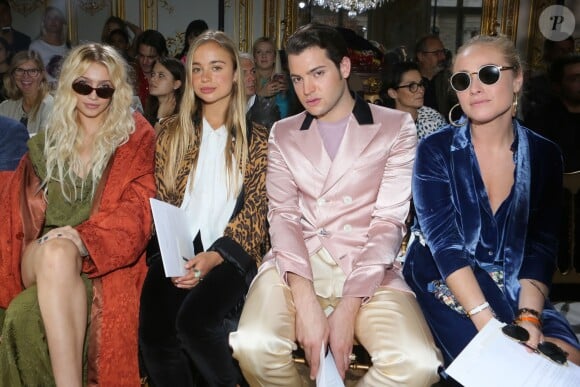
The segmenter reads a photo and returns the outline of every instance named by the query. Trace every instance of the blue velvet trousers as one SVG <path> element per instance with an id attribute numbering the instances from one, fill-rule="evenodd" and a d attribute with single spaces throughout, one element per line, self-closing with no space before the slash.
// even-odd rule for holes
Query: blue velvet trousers
<path id="1" fill-rule="evenodd" d="M 179 289 L 165 276 L 161 260 L 151 263 L 142 291 L 140 316 L 139 339 L 141 353 L 146 373 L 154 387 L 169 386 L 173 387 L 210 386 L 225 386 L 246 385 L 235 361 L 232 357 L 228 342 L 229 332 L 236 329 L 238 308 L 247 290 L 245 282 L 233 266 L 225 262 L 211 270 L 198 285 L 189 290 Z"/>

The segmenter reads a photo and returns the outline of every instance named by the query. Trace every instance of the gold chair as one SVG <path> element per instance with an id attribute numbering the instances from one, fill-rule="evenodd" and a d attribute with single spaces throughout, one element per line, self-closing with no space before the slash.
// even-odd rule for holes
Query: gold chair
<path id="1" fill-rule="evenodd" d="M 580 234 L 580 228 L 576 228 L 576 218 L 580 210 L 580 204 L 578 202 L 580 187 L 580 171 L 577 171 L 563 174 L 564 200 L 564 207 L 563 214 L 564 218 L 562 223 L 563 227 L 558 260 L 558 269 L 554 275 L 551 296 L 552 301 L 580 301 L 580 248 L 578 235 Z"/>

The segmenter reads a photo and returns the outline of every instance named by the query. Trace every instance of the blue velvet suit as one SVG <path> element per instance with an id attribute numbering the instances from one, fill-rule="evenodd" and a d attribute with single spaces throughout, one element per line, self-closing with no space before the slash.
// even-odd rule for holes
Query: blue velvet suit
<path id="1" fill-rule="evenodd" d="M 556 260 L 562 188 L 562 164 L 560 152 L 555 145 L 514 121 L 515 140 L 512 146 L 515 164 L 514 183 L 510 194 L 494 215 L 491 209 L 471 140 L 469 123 L 457 129 L 449 125 L 423 140 L 418 147 L 412 188 L 418 223 L 414 227 L 416 237 L 408 250 L 403 275 L 415 293 L 448 365 L 477 333 L 475 326 L 463 311 L 450 307 L 438 297 L 448 275 L 463 267 L 470 266 L 486 298 L 499 320 L 511 323 L 517 312 L 520 287 L 518 279 L 529 278 L 550 285 Z M 543 334 L 547 336 L 556 337 L 578 346 L 576 337 L 564 318 L 547 301 L 542 316 L 544 320 Z M 488 273 L 491 266 L 503 274 L 503 286 L 499 286 Z"/>

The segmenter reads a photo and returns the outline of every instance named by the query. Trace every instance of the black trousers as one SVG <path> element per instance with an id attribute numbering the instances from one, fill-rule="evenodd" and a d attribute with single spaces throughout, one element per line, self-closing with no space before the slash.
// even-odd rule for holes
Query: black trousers
<path id="1" fill-rule="evenodd" d="M 154 387 L 169 386 L 173 387 L 210 386 L 224 386 L 247 385 L 244 381 L 236 361 L 232 357 L 228 341 L 229 333 L 236 328 L 237 323 L 236 316 L 231 313 L 236 310 L 246 293 L 247 287 L 244 280 L 232 265 L 225 262 L 211 270 L 198 285 L 189 290 L 177 289 L 169 279 L 165 277 L 161 259 L 151 263 L 143 288 L 141 299 L 139 338 L 140 349 L 146 371 Z"/>

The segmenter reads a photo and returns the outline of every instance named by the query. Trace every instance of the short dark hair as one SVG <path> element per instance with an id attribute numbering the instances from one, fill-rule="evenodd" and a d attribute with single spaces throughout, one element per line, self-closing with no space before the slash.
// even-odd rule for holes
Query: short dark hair
<path id="1" fill-rule="evenodd" d="M 556 59 L 550 67 L 549 72 L 549 78 L 551 82 L 556 83 L 561 83 L 564 75 L 564 71 L 567 66 L 575 64 L 580 63 L 580 54 L 571 54 Z"/>
<path id="2" fill-rule="evenodd" d="M 168 52 L 165 38 L 159 31 L 149 29 L 144 31 L 137 37 L 136 46 L 137 50 L 139 50 L 139 46 L 142 44 L 148 45 L 156 49 L 158 56 L 167 56 Z"/>
<path id="3" fill-rule="evenodd" d="M 129 44 L 130 42 L 130 38 L 128 33 L 126 29 L 114 29 L 109 33 L 105 42 L 105 43 L 110 45 L 112 40 L 112 36 L 118 35 L 122 36 L 126 43 Z"/>
<path id="4" fill-rule="evenodd" d="M 316 23 L 311 23 L 298 28 L 289 38 L 286 45 L 286 55 L 297 55 L 301 53 L 306 49 L 312 47 L 318 47 L 326 51 L 327 57 L 339 68 L 343 58 L 348 56 L 348 50 L 346 41 L 340 32 L 335 28 L 327 25 Z"/>
<path id="5" fill-rule="evenodd" d="M 384 102 L 385 106 L 395 108 L 395 102 L 388 94 L 388 89 L 393 88 L 397 88 L 401 82 L 404 74 L 410 71 L 414 70 L 419 71 L 419 68 L 416 62 L 408 61 L 403 62 L 398 62 L 391 65 L 387 71 L 384 77 L 381 89 L 379 93 L 381 98 Z"/>

